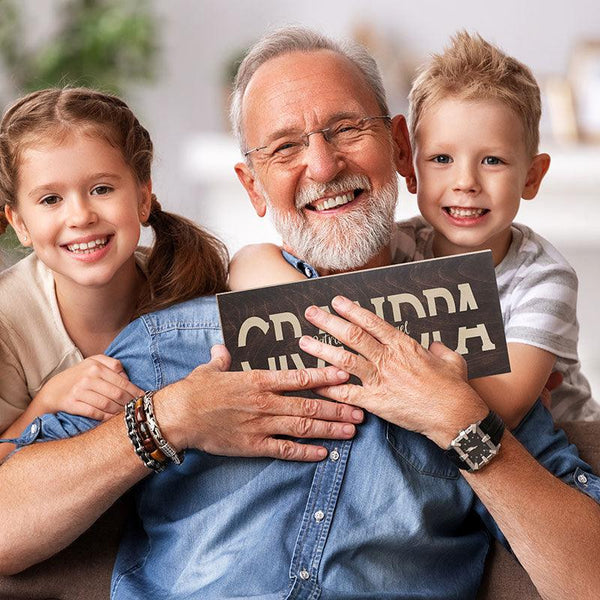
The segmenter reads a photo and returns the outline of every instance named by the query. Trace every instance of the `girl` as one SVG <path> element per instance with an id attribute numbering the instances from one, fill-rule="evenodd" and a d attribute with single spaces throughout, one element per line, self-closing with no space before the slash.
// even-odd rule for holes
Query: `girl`
<path id="1" fill-rule="evenodd" d="M 118 332 L 135 317 L 200 295 L 213 294 L 226 288 L 227 253 L 223 244 L 188 220 L 162 211 L 152 189 L 150 168 L 154 149 L 150 137 L 124 101 L 86 88 L 40 90 L 20 99 L 6 112 L 0 126 L 0 234 L 9 221 L 23 245 L 34 249 L 31 255 L 0 275 L 0 438 L 15 438 L 38 415 L 59 410 L 105 420 L 141 391 L 129 382 L 118 361 L 101 354 Z M 156 239 L 151 251 L 137 249 L 141 224 L 152 226 Z M 12 451 L 12 444 L 1 444 L 0 458 Z"/>

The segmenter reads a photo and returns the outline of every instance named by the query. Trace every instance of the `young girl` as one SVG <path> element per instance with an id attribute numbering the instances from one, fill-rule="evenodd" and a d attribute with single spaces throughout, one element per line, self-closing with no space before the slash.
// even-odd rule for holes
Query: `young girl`
<path id="1" fill-rule="evenodd" d="M 0 438 L 16 438 L 37 415 L 61 410 L 102 420 L 121 410 L 125 403 L 141 391 L 128 381 L 118 362 L 101 354 L 119 331 L 138 315 L 201 295 L 212 294 L 225 289 L 228 256 L 223 244 L 188 220 L 163 211 L 152 191 L 151 170 L 153 147 L 149 134 L 122 100 L 87 88 L 40 90 L 20 99 L 6 112 L 0 126 L 0 207 L 23 245 L 34 249 L 31 255 L 0 274 Z M 151 225 L 156 236 L 152 250 L 138 249 L 140 225 Z M 12 451 L 12 444 L 0 444 L 0 458 Z M 0 219 L 0 234 L 7 223 Z"/>

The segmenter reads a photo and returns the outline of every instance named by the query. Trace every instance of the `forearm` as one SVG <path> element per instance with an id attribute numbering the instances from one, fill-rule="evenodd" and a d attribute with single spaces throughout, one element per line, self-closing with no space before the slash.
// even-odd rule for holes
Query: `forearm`
<path id="1" fill-rule="evenodd" d="M 547 600 L 570 598 L 600 598 L 600 572 L 597 567 L 600 553 L 600 506 L 583 493 L 563 483 L 543 468 L 511 434 L 505 432 L 500 453 L 491 463 L 479 472 L 464 474 L 466 480 L 482 501 L 508 540 L 514 553 L 527 571 L 540 594 Z"/>
<path id="2" fill-rule="evenodd" d="M 30 423 L 37 417 L 47 412 L 44 407 L 43 403 L 34 399 L 27 407 L 23 413 L 4 431 L 0 434 L 0 438 L 9 439 L 18 438 L 25 430 Z M 15 449 L 15 444 L 3 443 L 0 446 L 0 462 Z"/>
<path id="3" fill-rule="evenodd" d="M 0 467 L 0 572 L 6 574 L 15 573 L 52 555 L 68 545 L 84 531 L 120 496 L 149 472 L 133 451 L 122 416 L 117 416 L 93 430 L 71 439 L 36 444 L 20 451 Z"/>

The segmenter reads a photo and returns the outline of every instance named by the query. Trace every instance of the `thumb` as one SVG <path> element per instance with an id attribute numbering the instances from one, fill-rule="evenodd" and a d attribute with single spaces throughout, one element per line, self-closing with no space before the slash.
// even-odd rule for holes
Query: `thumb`
<path id="1" fill-rule="evenodd" d="M 227 371 L 231 364 L 231 358 L 230 354 L 224 345 L 220 344 L 216 344 L 211 349 L 211 359 L 207 366 L 219 371 Z"/>
<path id="2" fill-rule="evenodd" d="M 435 341 L 429 346 L 429 350 L 433 355 L 447 363 L 451 366 L 466 380 L 467 376 L 467 367 L 466 362 L 461 355 L 453 351 L 443 344 L 443 343 Z"/>

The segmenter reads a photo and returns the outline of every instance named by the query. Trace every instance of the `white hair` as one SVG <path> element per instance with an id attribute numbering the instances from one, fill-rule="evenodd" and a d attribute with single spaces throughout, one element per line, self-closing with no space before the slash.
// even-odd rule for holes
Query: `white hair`
<path id="1" fill-rule="evenodd" d="M 252 77 L 259 67 L 273 58 L 293 52 L 309 52 L 321 50 L 329 50 L 335 52 L 348 59 L 358 68 L 363 75 L 368 86 L 372 91 L 381 110 L 385 116 L 389 113 L 384 87 L 377 64 L 364 47 L 354 42 L 338 42 L 307 28 L 298 26 L 287 26 L 271 32 L 262 37 L 248 52 L 240 65 L 235 78 L 230 107 L 230 119 L 233 131 L 243 152 L 247 149 L 242 124 L 242 102 L 245 91 Z"/>

